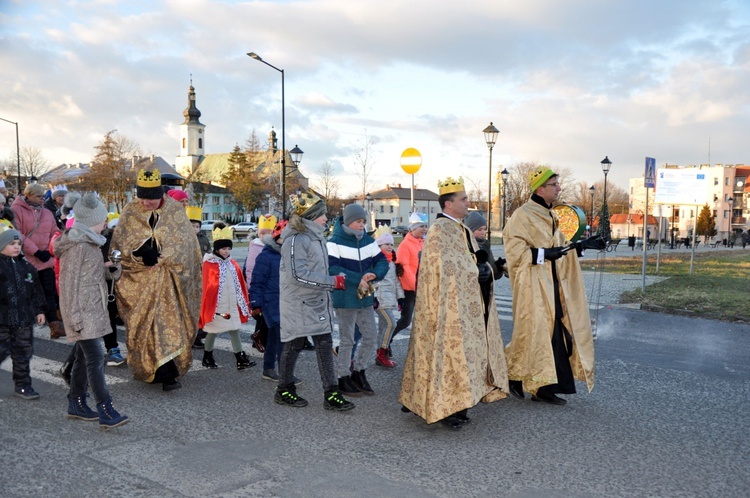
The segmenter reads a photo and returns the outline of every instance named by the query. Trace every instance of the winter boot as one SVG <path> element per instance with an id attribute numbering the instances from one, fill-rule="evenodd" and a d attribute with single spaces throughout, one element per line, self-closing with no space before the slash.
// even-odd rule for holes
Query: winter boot
<path id="1" fill-rule="evenodd" d="M 118 413 L 113 406 L 111 398 L 97 405 L 99 416 L 99 424 L 101 430 L 106 430 L 121 426 L 129 422 L 129 418 L 126 416 Z"/>
<path id="2" fill-rule="evenodd" d="M 219 368 L 214 359 L 213 351 L 205 351 L 204 349 L 204 353 L 202 361 L 202 366 L 206 368 L 213 369 Z"/>
<path id="3" fill-rule="evenodd" d="M 356 407 L 353 403 L 347 400 L 337 391 L 326 391 L 324 395 L 324 401 L 323 405 L 326 410 L 344 411 L 348 411 Z"/>
<path id="4" fill-rule="evenodd" d="M 308 405 L 307 400 L 297 395 L 295 386 L 292 385 L 287 387 L 277 387 L 274 396 L 274 401 L 278 404 L 294 407 L 304 407 Z"/>
<path id="5" fill-rule="evenodd" d="M 359 397 L 363 394 L 352 381 L 351 376 L 347 376 L 341 377 L 339 379 L 338 391 L 342 394 L 353 397 Z"/>
<path id="6" fill-rule="evenodd" d="M 252 367 L 256 365 L 256 361 L 251 361 L 244 351 L 234 353 L 237 361 L 237 370 L 243 370 Z"/>
<path id="7" fill-rule="evenodd" d="M 374 395 L 375 393 L 369 384 L 366 378 L 364 369 L 357 371 L 355 370 L 351 375 L 351 382 L 358 390 L 367 395 Z"/>
<path id="8" fill-rule="evenodd" d="M 68 399 L 69 401 L 68 406 L 67 419 L 78 419 L 86 421 L 95 421 L 99 419 L 99 415 L 91 409 L 86 403 L 86 396 L 72 397 L 69 394 Z"/>
<path id="9" fill-rule="evenodd" d="M 387 349 L 383 348 L 377 349 L 376 357 L 375 361 L 377 365 L 388 368 L 392 368 L 396 366 L 396 363 L 388 357 Z"/>

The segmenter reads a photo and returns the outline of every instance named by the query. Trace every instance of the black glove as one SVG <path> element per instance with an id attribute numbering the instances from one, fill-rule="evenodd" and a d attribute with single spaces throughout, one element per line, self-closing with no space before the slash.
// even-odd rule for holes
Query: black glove
<path id="1" fill-rule="evenodd" d="M 145 244 L 137 250 L 133 252 L 133 256 L 134 255 L 142 258 L 143 264 L 150 267 L 156 265 L 158 262 L 159 253 L 148 244 Z"/>
<path id="2" fill-rule="evenodd" d="M 543 248 L 544 252 L 544 259 L 554 261 L 560 258 L 565 255 L 564 248 L 557 246 L 559 247 Z"/>
<path id="3" fill-rule="evenodd" d="M 495 260 L 495 266 L 498 270 L 498 272 L 500 272 L 502 267 L 507 263 L 506 259 L 500 257 Z"/>
<path id="4" fill-rule="evenodd" d="M 373 297 L 373 309 L 377 310 L 379 307 L 379 301 L 377 297 Z"/>
<path id="5" fill-rule="evenodd" d="M 50 260 L 52 256 L 50 252 L 45 250 L 37 250 L 34 254 L 34 256 L 42 262 L 46 262 Z"/>
<path id="6" fill-rule="evenodd" d="M 583 249 L 603 250 L 606 249 L 606 241 L 599 235 L 595 235 L 597 236 L 590 237 L 579 242 L 579 243 Z"/>
<path id="7" fill-rule="evenodd" d="M 492 279 L 492 272 L 491 267 L 486 263 L 476 265 L 479 271 L 478 280 L 480 284 L 484 284 L 488 282 Z"/>

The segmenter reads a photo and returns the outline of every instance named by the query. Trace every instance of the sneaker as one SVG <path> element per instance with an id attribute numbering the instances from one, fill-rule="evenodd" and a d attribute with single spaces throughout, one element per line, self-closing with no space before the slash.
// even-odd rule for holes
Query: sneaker
<path id="1" fill-rule="evenodd" d="M 328 410 L 343 411 L 348 411 L 354 408 L 355 406 L 353 403 L 347 400 L 337 391 L 327 391 L 324 396 L 324 409 Z"/>
<path id="2" fill-rule="evenodd" d="M 107 352 L 107 366 L 119 366 L 126 362 L 121 354 L 120 350 L 117 346 L 116 348 L 108 349 Z"/>
<path id="3" fill-rule="evenodd" d="M 40 394 L 35 391 L 30 385 L 26 386 L 20 386 L 15 388 L 14 395 L 23 399 L 28 400 L 34 400 L 40 398 Z"/>
<path id="4" fill-rule="evenodd" d="M 274 381 L 278 381 L 279 377 L 279 376 L 274 369 L 267 369 L 263 371 L 262 375 L 262 379 Z"/>
<path id="5" fill-rule="evenodd" d="M 293 376 L 293 382 L 296 387 L 304 382 L 302 379 L 298 378 L 295 376 Z"/>
<path id="6" fill-rule="evenodd" d="M 277 388 L 274 397 L 274 401 L 278 404 L 294 407 L 304 407 L 308 405 L 307 400 L 296 395 L 295 388 Z"/>

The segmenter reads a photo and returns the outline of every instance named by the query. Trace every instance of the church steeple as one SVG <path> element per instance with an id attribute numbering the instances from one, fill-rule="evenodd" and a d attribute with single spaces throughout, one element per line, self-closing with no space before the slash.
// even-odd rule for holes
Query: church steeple
<path id="1" fill-rule="evenodd" d="M 188 106 L 183 113 L 185 117 L 184 124 L 188 124 L 192 123 L 197 124 L 201 124 L 199 120 L 201 113 L 196 106 L 196 96 L 194 87 L 192 85 L 192 77 L 191 79 L 191 83 L 188 90 Z"/>
<path id="2" fill-rule="evenodd" d="M 186 178 L 192 174 L 203 159 L 205 154 L 204 134 L 205 126 L 199 120 L 201 113 L 196 106 L 196 97 L 195 90 L 192 84 L 192 74 L 188 91 L 188 106 L 183 113 L 185 120 L 180 126 L 180 153 L 176 160 L 177 171 Z"/>

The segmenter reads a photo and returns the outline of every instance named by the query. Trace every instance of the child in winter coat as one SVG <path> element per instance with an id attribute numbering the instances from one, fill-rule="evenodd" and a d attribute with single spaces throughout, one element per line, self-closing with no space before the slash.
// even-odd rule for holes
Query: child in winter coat
<path id="1" fill-rule="evenodd" d="M 115 411 L 106 383 L 104 373 L 104 355 L 101 338 L 111 332 L 107 309 L 108 286 L 106 280 L 118 278 L 122 268 L 103 261 L 100 247 L 107 241 L 101 233 L 106 223 L 108 212 L 95 193 L 89 192 L 82 195 L 76 192 L 70 192 L 65 196 L 64 205 L 75 210 L 75 221 L 72 228 L 57 239 L 54 244 L 54 251 L 60 261 L 60 306 L 63 319 L 67 326 L 67 340 L 75 343 L 74 355 L 68 399 L 68 418 L 99 422 L 100 429 L 110 429 L 127 423 L 130 418 Z M 98 414 L 88 407 L 86 400 L 89 385 L 96 399 Z"/>
<path id="2" fill-rule="evenodd" d="M 396 325 L 394 310 L 400 306 L 404 299 L 404 293 L 399 280 L 399 273 L 404 270 L 396 261 L 396 255 L 393 250 L 394 240 L 389 227 L 383 226 L 375 231 L 376 242 L 388 262 L 389 267 L 385 277 L 377 284 L 374 302 L 374 306 L 378 319 L 378 341 L 379 347 L 376 353 L 376 364 L 383 367 L 392 368 L 396 366 L 395 362 L 387 356 L 391 337 Z"/>
<path id="3" fill-rule="evenodd" d="M 33 353 L 33 324 L 42 325 L 45 319 L 44 310 L 46 303 L 43 291 L 37 276 L 37 270 L 21 256 L 22 248 L 22 236 L 17 230 L 0 225 L 0 291 L 0 345 L 0 364 L 10 355 L 12 359 L 13 374 L 12 375 L 15 385 L 14 395 L 27 400 L 37 399 L 41 396 L 31 387 L 30 362 Z"/>
<path id="4" fill-rule="evenodd" d="M 207 368 L 214 369 L 218 368 L 213 355 L 213 351 L 216 337 L 219 333 L 228 332 L 236 359 L 237 369 L 242 370 L 256 365 L 256 362 L 250 360 L 242 348 L 239 329 L 241 325 L 249 320 L 250 312 L 247 288 L 239 265 L 231 258 L 232 240 L 233 236 L 232 231 L 223 222 L 216 222 L 212 233 L 213 237 L 213 252 L 203 256 L 203 287 L 199 327 L 207 333 L 205 341 L 202 365 Z"/>

